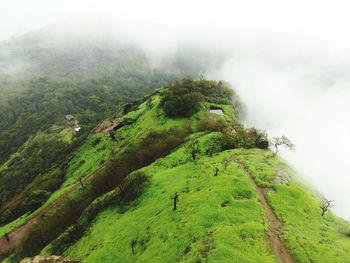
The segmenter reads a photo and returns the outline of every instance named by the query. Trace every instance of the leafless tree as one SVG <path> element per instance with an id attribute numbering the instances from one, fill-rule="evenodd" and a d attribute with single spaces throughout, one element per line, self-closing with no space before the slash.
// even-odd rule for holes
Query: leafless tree
<path id="1" fill-rule="evenodd" d="M 330 208 L 334 207 L 334 202 L 333 200 L 329 200 L 324 198 L 321 203 L 320 207 L 322 211 L 321 216 L 325 216 L 324 215 Z"/>
<path id="2" fill-rule="evenodd" d="M 286 137 L 284 136 L 280 136 L 282 137 L 273 137 L 270 141 L 270 145 L 274 147 L 275 148 L 275 152 L 277 155 L 278 151 L 278 147 L 283 146 L 287 147 L 288 149 L 293 150 L 295 149 L 295 145 Z"/>
<path id="3" fill-rule="evenodd" d="M 177 191 L 171 199 L 174 201 L 173 208 L 174 212 L 177 208 L 177 203 L 179 200 L 179 194 Z"/>
<path id="4" fill-rule="evenodd" d="M 219 172 L 219 168 L 215 166 L 214 168 L 215 170 L 214 176 L 217 176 Z"/>

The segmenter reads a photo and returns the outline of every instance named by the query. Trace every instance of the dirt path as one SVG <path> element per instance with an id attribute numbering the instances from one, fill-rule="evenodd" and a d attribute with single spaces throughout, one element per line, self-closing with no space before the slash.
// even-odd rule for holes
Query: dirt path
<path id="1" fill-rule="evenodd" d="M 296 263 L 292 257 L 289 252 L 284 245 L 280 237 L 283 225 L 276 216 L 267 201 L 264 193 L 263 189 L 257 186 L 251 174 L 243 163 L 236 159 L 237 158 L 232 157 L 232 160 L 239 165 L 239 167 L 243 170 L 251 184 L 255 189 L 261 203 L 264 209 L 267 218 L 269 222 L 269 227 L 266 236 L 269 242 L 270 247 L 276 258 L 279 263 Z"/>
<path id="2" fill-rule="evenodd" d="M 0 255 L 4 254 L 11 249 L 16 247 L 16 246 L 23 237 L 30 229 L 33 225 L 44 217 L 48 213 L 53 210 L 57 207 L 73 192 L 74 192 L 81 187 L 80 181 L 70 188 L 56 200 L 52 203 L 40 211 L 32 218 L 23 225 L 15 229 L 9 233 L 10 241 L 11 242 L 7 242 L 2 236 L 0 242 Z M 104 169 L 104 166 L 103 166 L 82 180 L 83 184 L 90 180 Z"/>

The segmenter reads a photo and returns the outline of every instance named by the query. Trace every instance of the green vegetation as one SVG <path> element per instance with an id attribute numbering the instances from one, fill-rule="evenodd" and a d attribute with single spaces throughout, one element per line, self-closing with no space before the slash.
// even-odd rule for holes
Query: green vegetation
<path id="1" fill-rule="evenodd" d="M 74 149 L 67 134 L 67 129 L 63 127 L 53 127 L 45 132 L 39 132 L 24 145 L 21 148 L 12 158 L 1 167 L 0 186 L 0 196 L 2 205 L 1 210 L 1 223 L 7 223 L 27 212 L 34 210 L 39 207 L 45 202 L 49 195 L 61 185 L 64 173 L 64 167 L 61 166 L 65 159 L 67 154 Z"/>
<path id="2" fill-rule="evenodd" d="M 102 166 L 107 160 L 113 148 L 114 142 L 102 134 L 93 134 L 87 138 L 84 142 L 74 153 L 67 165 L 66 174 L 64 177 L 60 178 L 60 187 L 55 191 L 53 191 L 49 198 L 44 200 L 41 204 L 34 207 L 26 214 L 20 217 L 15 220 L 0 227 L 0 233 L 9 232 L 16 228 L 21 226 L 38 213 L 38 212 L 52 203 L 56 200 L 72 187 L 78 183 L 79 183 L 79 179 L 82 179 L 90 175 Z M 52 173 L 49 173 L 44 176 L 37 177 L 24 194 L 27 192 L 30 193 L 36 189 L 40 189 L 40 186 L 47 185 L 51 182 L 55 181 L 55 178 Z M 22 194 L 18 197 L 26 196 Z"/>
<path id="3" fill-rule="evenodd" d="M 63 115 L 68 114 L 75 114 L 85 129 L 89 129 L 103 119 L 113 115 L 120 110 L 120 105 L 138 99 L 150 93 L 156 88 L 162 87 L 185 77 L 197 77 L 204 72 L 200 60 L 204 57 L 208 60 L 208 54 L 203 52 L 192 58 L 190 64 L 182 54 L 188 51 L 183 48 L 176 53 L 172 59 L 165 58 L 164 63 L 155 67 L 143 50 L 130 44 L 123 44 L 108 35 L 88 38 L 81 32 L 65 34 L 55 28 L 48 28 L 0 43 L 0 165 L 6 161 L 24 143 L 39 130 L 43 131 L 54 124 L 61 124 Z"/>
<path id="4" fill-rule="evenodd" d="M 283 239 L 297 262 L 349 262 L 350 244 L 350 239 L 346 234 L 349 230 L 349 225 L 343 220 L 335 216 L 331 213 L 327 213 L 324 217 L 321 217 L 321 211 L 319 205 L 319 195 L 314 193 L 297 178 L 287 165 L 282 162 L 271 152 L 260 151 L 256 150 L 246 151 L 238 151 L 237 158 L 245 164 L 254 177 L 256 182 L 263 187 L 269 187 L 274 189 L 267 194 L 267 198 L 275 213 L 282 222 L 284 226 Z M 271 183 L 276 177 L 276 170 L 288 175 L 288 182 L 276 184 Z"/>
<path id="5" fill-rule="evenodd" d="M 222 104 L 230 104 L 234 93 L 232 91 L 229 87 L 220 82 L 204 80 L 196 81 L 185 79 L 169 87 L 164 93 L 162 97 L 161 105 L 165 112 L 168 117 L 178 117 L 176 116 L 188 117 L 192 115 L 199 110 L 201 103 L 204 99 L 209 102 L 212 102 Z"/>
<path id="6" fill-rule="evenodd" d="M 238 262 L 256 262 L 257 257 L 263 262 L 274 262 L 273 256 L 269 254 L 268 245 L 264 237 L 264 233 L 267 223 L 256 195 L 253 189 L 237 166 L 232 164 L 217 177 L 213 176 L 213 166 L 217 165 L 221 168 L 221 159 L 230 155 L 229 151 L 213 157 L 201 157 L 196 163 L 190 162 L 171 168 L 174 164 L 174 159 L 182 160 L 184 148 L 180 149 L 169 156 L 142 170 L 150 177 L 150 184 L 138 200 L 127 207 L 108 208 L 97 217 L 88 233 L 64 253 L 65 256 L 82 260 L 84 262 L 94 262 L 98 261 L 111 262 L 165 262 L 200 262 L 209 261 L 226 262 L 234 259 Z M 179 200 L 177 212 L 172 211 L 172 202 L 170 198 L 175 192 L 179 192 Z M 247 199 L 235 199 L 243 193 L 249 193 Z M 131 242 L 136 239 L 135 254 L 132 253 Z"/>
<path id="7" fill-rule="evenodd" d="M 247 130 L 239 121 L 238 114 L 225 92 L 215 92 L 224 88 L 217 82 L 200 80 L 196 81 L 185 80 L 163 90 L 159 90 L 149 97 L 133 105 L 132 110 L 125 115 L 113 120 L 121 125 L 110 132 L 110 136 L 101 133 L 85 135 L 86 137 L 71 138 L 63 131 L 56 133 L 69 145 L 77 144 L 64 161 L 64 171 L 59 188 L 48 197 L 44 189 L 32 191 L 25 203 L 35 207 L 40 203 L 42 209 L 72 189 L 76 189 L 30 229 L 7 260 L 14 263 L 24 256 L 57 254 L 87 262 L 276 262 L 276 257 L 270 247 L 270 240 L 265 236 L 270 224 L 256 191 L 244 170 L 249 171 L 258 187 L 264 190 L 267 201 L 283 225 L 280 233 L 284 244 L 297 262 L 349 262 L 350 248 L 349 225 L 329 212 L 322 217 L 318 202 L 319 196 L 298 180 L 293 171 L 271 151 L 267 150 L 268 139 L 266 134 L 253 128 Z M 172 99 L 168 100 L 171 90 L 182 90 L 180 96 L 193 92 L 193 87 L 203 99 L 189 116 L 180 114 L 170 118 L 163 101 L 173 103 Z M 25 222 L 39 211 L 35 210 L 0 228 L 0 234 Z M 173 211 L 173 195 L 179 193 L 177 209 Z M 223 115 L 210 113 L 211 107 L 223 109 Z M 52 178 L 57 165 L 48 170 Z M 183 104 L 193 104 L 191 100 L 184 100 Z M 80 186 L 80 179 L 88 179 Z M 11 167 L 7 162 L 3 169 Z"/>

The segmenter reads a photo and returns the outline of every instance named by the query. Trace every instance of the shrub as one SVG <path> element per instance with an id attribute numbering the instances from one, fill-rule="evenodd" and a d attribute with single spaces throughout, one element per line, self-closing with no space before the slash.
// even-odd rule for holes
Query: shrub
<path id="1" fill-rule="evenodd" d="M 33 256 L 37 254 L 44 246 L 51 242 L 61 233 L 69 226 L 78 219 L 85 207 L 92 201 L 91 197 L 82 195 L 81 196 L 77 196 L 73 199 L 68 199 L 55 210 L 54 213 L 50 213 L 50 215 L 47 215 L 37 223 L 33 225 L 27 233 L 22 239 L 16 249 L 16 254 L 22 257 L 27 256 Z"/>
<path id="2" fill-rule="evenodd" d="M 148 182 L 148 178 L 145 173 L 140 171 L 136 171 L 125 178 L 120 186 L 109 192 L 95 199 L 84 211 L 78 222 L 71 226 L 62 234 L 58 238 L 54 240 L 48 248 L 50 254 L 62 254 L 65 248 L 70 244 L 75 241 L 79 239 L 84 233 L 90 223 L 97 215 L 101 211 L 109 206 L 113 205 L 124 204 L 131 201 L 135 200 L 140 194 L 143 189 L 144 185 Z"/>
<path id="3" fill-rule="evenodd" d="M 186 149 L 186 150 L 192 160 L 192 161 L 196 160 L 197 157 L 200 153 L 199 143 L 198 140 L 193 140 L 188 143 L 187 142 Z"/>
<path id="4" fill-rule="evenodd" d="M 237 144 L 237 139 L 236 137 L 230 130 L 226 129 L 226 130 L 222 132 L 220 139 L 221 148 L 224 150 L 231 149 L 235 148 Z"/>
<path id="5" fill-rule="evenodd" d="M 206 144 L 206 155 L 210 157 L 214 154 L 221 151 L 222 147 L 220 143 L 220 139 L 216 138 L 217 137 L 213 137 L 208 140 L 207 140 L 205 144 Z"/>
<path id="6" fill-rule="evenodd" d="M 106 169 L 104 173 L 95 177 L 92 181 L 92 190 L 96 195 L 100 195 L 111 190 L 121 183 L 127 175 L 133 171 L 150 164 L 160 157 L 165 156 L 176 147 L 183 143 L 190 131 L 188 127 L 176 130 L 172 129 L 164 132 L 150 132 L 139 146 L 124 153 L 121 157 L 116 160 L 109 161 L 106 166 Z"/>
<path id="7" fill-rule="evenodd" d="M 123 182 L 120 187 L 120 197 L 122 202 L 128 202 L 134 200 L 138 197 L 142 190 L 145 183 L 147 183 L 149 179 L 148 178 L 144 172 L 140 171 L 137 171 L 127 176 Z"/>
<path id="8" fill-rule="evenodd" d="M 47 191 L 43 190 L 34 190 L 29 197 L 25 200 L 23 205 L 30 211 L 34 210 L 38 208 L 44 203 L 46 202 L 51 193 Z"/>
<path id="9" fill-rule="evenodd" d="M 226 122 L 222 119 L 217 118 L 208 114 L 207 114 L 199 121 L 198 126 L 198 130 L 200 131 L 204 131 L 215 132 L 215 131 L 219 132 L 223 132 L 227 127 L 227 126 Z"/>
<path id="10" fill-rule="evenodd" d="M 203 101 L 203 96 L 198 92 L 192 92 L 188 93 L 184 90 L 179 91 L 175 90 L 170 90 L 164 93 L 161 103 L 164 111 L 168 117 L 188 117 L 192 115 L 199 110 L 199 106 L 201 101 Z"/>

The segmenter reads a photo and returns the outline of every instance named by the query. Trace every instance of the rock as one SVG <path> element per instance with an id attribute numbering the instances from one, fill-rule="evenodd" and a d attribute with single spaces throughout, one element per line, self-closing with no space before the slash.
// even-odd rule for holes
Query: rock
<path id="1" fill-rule="evenodd" d="M 21 260 L 20 263 L 81 263 L 80 261 L 76 260 L 66 259 L 61 256 L 56 256 L 52 255 L 54 256 L 42 256 L 28 257 Z"/>

